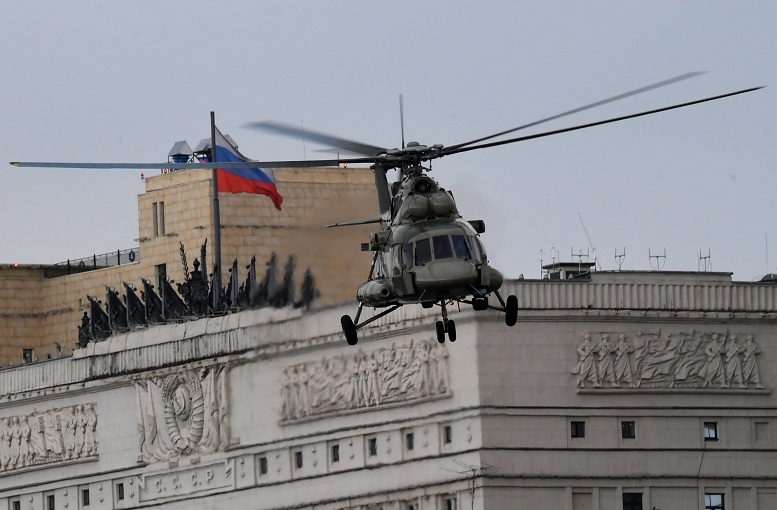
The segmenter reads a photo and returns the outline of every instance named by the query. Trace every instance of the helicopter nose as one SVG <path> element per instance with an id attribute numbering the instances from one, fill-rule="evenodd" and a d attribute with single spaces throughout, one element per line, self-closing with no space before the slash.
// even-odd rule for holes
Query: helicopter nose
<path id="1" fill-rule="evenodd" d="M 416 268 L 416 275 L 415 282 L 419 290 L 424 291 L 437 291 L 449 289 L 457 289 L 461 287 L 469 287 L 477 283 L 479 275 L 478 271 L 474 264 L 468 261 L 457 259 L 448 259 L 444 260 L 437 260 L 430 262 L 423 266 Z"/>

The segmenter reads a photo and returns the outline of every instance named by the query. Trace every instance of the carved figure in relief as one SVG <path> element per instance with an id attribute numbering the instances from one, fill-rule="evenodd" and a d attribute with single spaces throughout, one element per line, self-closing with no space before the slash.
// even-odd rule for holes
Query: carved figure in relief
<path id="1" fill-rule="evenodd" d="M 10 457 L 9 466 L 10 468 L 17 467 L 21 467 L 20 456 L 21 440 L 21 436 L 19 422 L 19 417 L 13 417 L 11 421 L 11 434 Z"/>
<path id="2" fill-rule="evenodd" d="M 600 341 L 596 347 L 596 352 L 598 355 L 598 377 L 601 383 L 607 378 L 613 387 L 618 387 L 619 385 L 616 379 L 613 364 L 612 354 L 615 349 L 615 346 L 609 342 L 609 335 L 605 333 L 600 335 Z"/>
<path id="3" fill-rule="evenodd" d="M 615 378 L 618 383 L 618 387 L 622 383 L 628 383 L 629 387 L 634 387 L 633 381 L 631 363 L 629 354 L 634 350 L 632 346 L 628 344 L 625 334 L 621 333 L 619 336 L 618 344 L 615 348 Z"/>
<path id="4" fill-rule="evenodd" d="M 280 377 L 281 397 L 281 413 L 282 419 L 289 419 L 293 415 L 291 397 L 291 391 L 289 377 L 287 370 L 283 370 Z"/>
<path id="5" fill-rule="evenodd" d="M 571 374 L 578 374 L 578 387 L 583 388 L 586 381 L 591 382 L 595 388 L 601 387 L 594 356 L 595 354 L 595 345 L 591 339 L 591 334 L 585 333 L 583 342 L 580 345 L 577 350 L 579 357 L 579 361 Z"/>
<path id="6" fill-rule="evenodd" d="M 84 410 L 83 405 L 77 405 L 75 411 L 76 428 L 75 431 L 75 444 L 74 453 L 76 457 L 80 457 L 83 451 L 84 447 L 85 438 L 86 418 L 83 411 Z"/>
<path id="7" fill-rule="evenodd" d="M 663 376 L 670 376 L 673 372 L 673 366 L 675 362 L 679 344 L 676 344 L 671 334 L 667 334 L 666 338 L 662 339 L 659 332 L 659 338 L 648 340 L 646 346 L 646 354 L 642 363 L 642 367 L 639 380 L 636 385 L 640 387 L 644 380 L 659 379 Z"/>
<path id="8" fill-rule="evenodd" d="M 431 389 L 432 393 L 444 394 L 448 392 L 450 388 L 448 372 L 449 370 L 449 354 L 446 348 L 442 345 L 438 343 L 434 343 L 431 347 L 431 353 L 430 358 L 432 359 L 431 370 L 435 375 L 435 380 L 431 385 Z"/>
<path id="9" fill-rule="evenodd" d="M 349 357 L 346 366 L 346 370 L 348 378 L 348 382 L 346 387 L 345 398 L 346 404 L 348 408 L 353 408 L 362 405 L 363 400 L 362 391 L 362 386 L 360 382 L 360 363 L 363 356 L 361 348 L 358 353 Z"/>
<path id="10" fill-rule="evenodd" d="M 311 406 L 310 407 L 309 378 L 305 365 L 303 364 L 298 366 L 297 373 L 297 377 L 299 392 L 299 414 L 302 416 L 306 416 L 310 414 Z"/>
<path id="11" fill-rule="evenodd" d="M 380 382 L 378 375 L 379 363 L 372 353 L 367 359 L 367 389 L 366 404 L 369 405 L 373 404 L 378 405 L 381 399 Z"/>
<path id="12" fill-rule="evenodd" d="M 691 335 L 683 338 L 679 348 L 679 359 L 674 369 L 670 387 L 674 387 L 677 382 L 684 382 L 697 377 L 706 359 L 706 353 L 700 348 L 702 341 L 702 336 L 694 330 Z"/>
<path id="13" fill-rule="evenodd" d="M 69 410 L 63 429 L 64 457 L 66 460 L 74 457 L 76 445 L 76 430 L 78 426 L 77 419 L 75 415 L 75 411 L 72 406 Z"/>
<path id="14" fill-rule="evenodd" d="M 736 341 L 737 337 L 734 335 L 730 335 L 726 344 L 725 359 L 725 369 L 726 381 L 724 385 L 725 388 L 729 388 L 732 383 L 736 383 L 739 388 L 746 388 L 743 378 L 743 376 L 740 356 L 741 348 Z"/>
<path id="15" fill-rule="evenodd" d="M 310 405 L 313 409 L 323 402 L 329 401 L 331 397 L 330 392 L 334 386 L 334 382 L 330 373 L 329 362 L 325 357 L 312 365 L 310 371 L 308 385 L 308 392 L 310 396 Z"/>
<path id="16" fill-rule="evenodd" d="M 716 333 L 712 335 L 712 340 L 706 348 L 705 353 L 707 357 L 707 361 L 700 371 L 700 375 L 703 379 L 702 388 L 709 386 L 715 380 L 721 387 L 726 384 L 724 365 L 723 361 L 725 336 L 721 337 Z"/>
<path id="17" fill-rule="evenodd" d="M 84 415 L 85 417 L 84 453 L 85 456 L 96 454 L 96 440 L 95 436 L 97 423 L 97 415 L 94 409 L 94 405 L 90 403 L 86 404 Z"/>
<path id="18" fill-rule="evenodd" d="M 4 470 L 8 469 L 11 457 L 11 444 L 13 440 L 13 436 L 11 426 L 11 418 L 2 419 L 2 425 L 0 429 L 0 468 Z"/>
<path id="19" fill-rule="evenodd" d="M 20 447 L 20 457 L 19 461 L 22 466 L 26 466 L 32 464 L 33 456 L 33 450 L 30 443 L 31 431 L 26 415 L 20 419 L 19 425 Z"/>
<path id="20" fill-rule="evenodd" d="M 762 389 L 765 387 L 761 384 L 758 365 L 756 356 L 761 353 L 760 347 L 753 341 L 753 336 L 748 334 L 743 350 L 743 377 L 745 384 L 753 383 L 757 389 Z"/>
<path id="21" fill-rule="evenodd" d="M 63 453 L 63 442 L 60 429 L 61 420 L 59 414 L 50 409 L 45 416 L 45 429 L 44 436 L 47 450 L 55 455 L 59 455 Z"/>
<path id="22" fill-rule="evenodd" d="M 29 421 L 31 430 L 30 440 L 31 446 L 35 459 L 44 459 L 47 455 L 47 453 L 44 436 L 44 432 L 45 428 L 42 415 L 35 414 L 31 416 Z"/>

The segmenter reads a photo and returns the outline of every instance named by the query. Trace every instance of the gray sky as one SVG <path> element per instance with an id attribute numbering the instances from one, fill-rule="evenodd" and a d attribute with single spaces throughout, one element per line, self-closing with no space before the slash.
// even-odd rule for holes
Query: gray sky
<path id="1" fill-rule="evenodd" d="M 403 1 L 263 2 L 148 1 L 110 2 L 99 1 L 5 3 L 0 41 L 0 160 L 162 162 L 175 141 L 185 139 L 193 146 L 209 134 L 209 111 L 215 111 L 218 127 L 238 141 L 242 153 L 256 159 L 303 159 L 303 143 L 242 128 L 249 121 L 275 119 L 382 146 L 400 146 L 398 95 L 404 94 L 406 139 L 450 145 L 516 126 L 689 71 L 709 71 L 702 76 L 539 127 L 541 131 L 631 113 L 759 85 L 768 87 L 750 94 L 636 120 L 435 160 L 432 175 L 456 196 L 460 210 L 469 219 L 485 219 L 488 230 L 483 237 L 493 264 L 509 276 L 539 277 L 540 249 L 547 264 L 554 247 L 563 261 L 590 247 L 581 216 L 603 269 L 616 269 L 615 252 L 627 251 L 622 269 L 650 269 L 649 251 L 668 255 L 663 270 L 697 270 L 699 252 L 710 253 L 712 270 L 733 272 L 736 280 L 760 278 L 767 270 L 777 273 L 777 231 L 774 200 L 777 185 L 777 2 L 664 1 L 650 2 Z M 137 246 L 137 195 L 144 190 L 138 171 L 18 169 L 0 165 L 0 263 L 50 263 Z M 308 143 L 307 158 L 321 156 Z"/>

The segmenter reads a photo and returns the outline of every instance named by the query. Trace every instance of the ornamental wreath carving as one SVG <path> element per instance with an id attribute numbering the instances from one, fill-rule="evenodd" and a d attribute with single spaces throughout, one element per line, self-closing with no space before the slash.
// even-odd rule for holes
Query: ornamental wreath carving
<path id="1" fill-rule="evenodd" d="M 281 375 L 281 422 L 288 422 L 335 413 L 354 411 L 400 403 L 412 403 L 441 397 L 450 396 L 448 354 L 446 345 L 431 341 L 410 342 L 366 353 L 361 350 L 353 354 L 346 354 L 330 358 L 322 357 L 319 361 L 297 364 L 286 368 Z"/>
<path id="2" fill-rule="evenodd" d="M 0 472 L 4 474 L 28 467 L 73 460 L 96 458 L 97 454 L 96 430 L 98 421 L 94 402 L 40 412 L 36 411 L 31 414 L 0 418 Z"/>
<path id="3" fill-rule="evenodd" d="M 222 450 L 229 442 L 229 434 L 226 385 L 224 366 L 217 365 L 206 368 L 187 370 L 160 377 L 153 377 L 136 381 L 137 401 L 139 413 L 138 422 L 141 455 L 144 461 L 173 460 L 185 455 L 209 453 Z"/>
<path id="4" fill-rule="evenodd" d="M 615 335 L 608 333 L 586 333 L 577 349 L 578 361 L 572 372 L 577 378 L 577 388 L 659 388 L 682 389 L 764 389 L 760 379 L 758 360 L 761 350 L 752 335 L 745 335 L 742 342 L 736 335 L 725 333 L 709 333 L 692 330 L 688 333 L 638 333 L 629 338 L 625 333 L 618 334 L 616 343 L 611 340 Z"/>

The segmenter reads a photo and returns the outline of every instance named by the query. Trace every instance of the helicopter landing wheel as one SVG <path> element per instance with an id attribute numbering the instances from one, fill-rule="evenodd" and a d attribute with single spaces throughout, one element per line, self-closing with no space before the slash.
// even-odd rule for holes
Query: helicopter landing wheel
<path id="1" fill-rule="evenodd" d="M 443 322 L 444 321 L 437 321 L 436 324 L 437 341 L 441 344 L 445 342 L 445 328 Z"/>
<path id="2" fill-rule="evenodd" d="M 509 295 L 506 300 L 505 313 L 505 322 L 507 326 L 511 327 L 515 325 L 517 320 L 518 307 L 518 303 L 516 295 Z"/>
<path id="3" fill-rule="evenodd" d="M 355 326 L 351 317 L 347 315 L 343 315 L 341 318 L 341 324 L 343 332 L 349 345 L 356 345 L 358 341 L 357 331 Z"/>
<path id="4" fill-rule="evenodd" d="M 456 340 L 456 331 L 455 322 L 452 320 L 448 320 L 447 325 L 447 330 L 448 338 L 450 342 L 455 342 Z"/>

